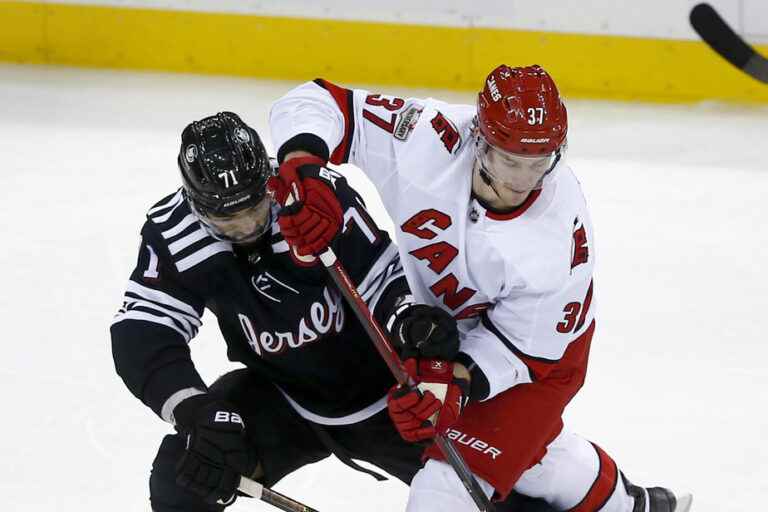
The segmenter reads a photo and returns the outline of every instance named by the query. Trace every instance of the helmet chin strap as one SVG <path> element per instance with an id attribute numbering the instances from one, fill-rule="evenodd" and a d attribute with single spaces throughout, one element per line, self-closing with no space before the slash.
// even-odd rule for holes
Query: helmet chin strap
<path id="1" fill-rule="evenodd" d="M 480 177 L 484 184 L 490 188 L 496 195 L 500 199 L 502 199 L 500 195 L 493 182 L 492 176 L 488 173 L 487 169 L 482 161 L 482 158 L 478 158 L 479 169 L 479 173 Z"/>
<path id="2" fill-rule="evenodd" d="M 476 156 L 479 167 L 479 175 L 484 184 L 490 188 L 496 195 L 500 199 L 502 199 L 498 191 L 493 183 L 493 178 L 488 171 L 483 161 L 482 155 L 480 153 L 485 149 L 487 152 L 487 143 L 481 142 L 479 133 L 475 142 Z"/>

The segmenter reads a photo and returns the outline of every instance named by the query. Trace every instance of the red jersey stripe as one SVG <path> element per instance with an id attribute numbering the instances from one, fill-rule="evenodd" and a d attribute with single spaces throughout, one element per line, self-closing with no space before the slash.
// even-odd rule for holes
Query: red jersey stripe
<path id="1" fill-rule="evenodd" d="M 596 478 L 583 500 L 568 512 L 597 512 L 604 506 L 615 491 L 618 480 L 618 470 L 616 464 L 607 453 L 606 453 L 598 446 L 592 443 L 598 455 L 599 461 L 598 473 Z"/>
<path id="2" fill-rule="evenodd" d="M 330 157 L 330 162 L 337 164 L 347 163 L 350 155 L 352 138 L 354 134 L 355 124 L 353 112 L 353 92 L 348 89 L 340 87 L 323 79 L 317 78 L 314 82 L 328 91 L 334 99 L 344 118 L 344 134 L 342 140 L 339 144 L 333 151 Z"/>
<path id="3" fill-rule="evenodd" d="M 513 210 L 507 213 L 497 213 L 490 210 L 486 210 L 486 216 L 492 219 L 501 221 L 515 219 L 525 213 L 541 194 L 541 189 L 538 189 L 531 192 L 522 204 L 521 204 Z"/>
<path id="4" fill-rule="evenodd" d="M 573 332 L 578 332 L 583 326 L 586 320 L 591 304 L 593 293 L 593 282 L 591 279 L 589 287 L 584 300 L 581 313 L 577 324 Z"/>

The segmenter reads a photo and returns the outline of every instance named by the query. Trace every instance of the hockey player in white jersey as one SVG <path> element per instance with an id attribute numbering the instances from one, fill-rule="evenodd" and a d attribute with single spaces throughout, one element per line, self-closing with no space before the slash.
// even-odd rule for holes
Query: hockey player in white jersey
<path id="1" fill-rule="evenodd" d="M 631 484 L 604 450 L 563 427 L 562 411 L 583 384 L 595 323 L 592 276 L 595 259 L 592 223 L 579 184 L 564 158 L 568 125 L 566 110 L 553 79 L 540 67 L 511 68 L 503 64 L 489 74 L 475 106 L 449 104 L 433 99 L 406 99 L 343 88 L 321 79 L 298 86 L 272 106 L 270 121 L 284 185 L 299 179 L 291 159 L 313 155 L 335 164 L 352 163 L 362 169 L 376 186 L 395 225 L 401 259 L 416 303 L 431 305 L 406 308 L 407 316 L 389 325 L 394 339 L 422 356 L 406 361 L 411 374 L 421 384 L 443 384 L 444 394 L 393 388 L 389 398 L 389 413 L 404 439 L 424 443 L 443 431 L 455 442 L 488 494 L 502 499 L 513 490 L 546 500 L 555 510 L 622 512 L 685 512 L 690 509 L 691 495 L 677 495 L 665 488 L 644 488 Z M 428 461 L 412 482 L 408 512 L 474 510 L 474 505 L 436 447 L 427 448 Z M 287 238 L 299 255 L 317 255 L 336 234 L 320 213 L 304 209 Z M 458 322 L 459 353 L 440 351 L 452 321 Z"/>

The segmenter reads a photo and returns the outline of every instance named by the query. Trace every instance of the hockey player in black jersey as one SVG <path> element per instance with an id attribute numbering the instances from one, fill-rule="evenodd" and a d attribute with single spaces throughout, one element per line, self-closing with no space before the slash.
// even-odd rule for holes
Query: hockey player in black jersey
<path id="1" fill-rule="evenodd" d="M 275 223 L 277 211 L 265 188 L 273 167 L 256 132 L 231 113 L 222 113 L 191 124 L 183 131 L 179 159 L 183 188 L 159 201 L 148 211 L 136 266 L 130 278 L 123 304 L 110 328 L 115 366 L 130 391 L 179 432 L 163 439 L 149 480 L 153 510 L 217 511 L 233 500 L 240 475 L 250 476 L 269 486 L 299 467 L 333 454 L 355 466 L 350 457 L 369 461 L 407 483 L 420 466 L 421 449 L 401 441 L 387 416 L 385 396 L 394 379 L 321 267 L 303 266 L 293 258 Z M 344 205 L 337 221 L 345 226 L 333 245 L 380 321 L 385 322 L 409 293 L 394 245 L 384 231 L 378 229 L 367 213 L 361 199 L 341 177 L 324 168 L 309 165 L 300 169 L 323 187 L 333 187 Z M 209 388 L 196 371 L 187 344 L 197 332 L 205 308 L 215 314 L 231 360 L 243 363 L 247 368 L 224 375 Z"/>
<path id="2" fill-rule="evenodd" d="M 149 209 L 142 231 L 137 264 L 129 280 L 122 305 L 110 328 L 116 370 L 132 393 L 177 430 L 161 442 L 150 476 L 150 498 L 154 512 L 178 511 L 195 512 L 219 511 L 234 501 L 240 475 L 250 476 L 268 487 L 296 469 L 334 454 L 353 468 L 368 472 L 353 462 L 352 458 L 368 461 L 408 484 L 421 465 L 422 447 L 403 441 L 386 414 L 386 394 L 395 381 L 360 325 L 321 266 L 313 266 L 294 255 L 280 233 L 277 217 L 292 212 L 280 211 L 265 187 L 275 165 L 269 158 L 257 134 L 234 114 L 225 112 L 189 124 L 183 132 L 178 162 L 184 186 Z M 420 326 L 409 326 L 410 295 L 395 245 L 367 214 L 363 201 L 341 176 L 314 163 L 297 167 L 303 178 L 307 206 L 329 194 L 336 194 L 342 209 L 323 221 L 343 226 L 331 244 L 380 323 L 418 331 Z M 215 314 L 231 360 L 246 367 L 226 374 L 208 387 L 194 367 L 187 344 L 197 334 L 204 308 Z M 454 323 L 429 328 L 431 345 L 458 343 Z M 517 511 L 549 510 L 532 503 Z"/>

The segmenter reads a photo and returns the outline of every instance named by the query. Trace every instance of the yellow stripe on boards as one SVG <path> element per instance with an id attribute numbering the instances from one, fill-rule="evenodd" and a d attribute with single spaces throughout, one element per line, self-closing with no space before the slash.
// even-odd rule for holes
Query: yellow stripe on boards
<path id="1" fill-rule="evenodd" d="M 303 80 L 320 76 L 340 83 L 371 83 L 470 90 L 479 89 L 486 74 L 499 62 L 513 65 L 542 64 L 552 73 L 567 97 L 624 99 L 679 102 L 715 99 L 768 103 L 768 87 L 748 77 L 728 64 L 701 42 L 577 34 L 309 19 L 25 2 L 0 2 L 0 60 L 23 63 L 41 63 L 93 67 L 157 70 Z M 768 54 L 768 46 L 759 50 Z"/>

